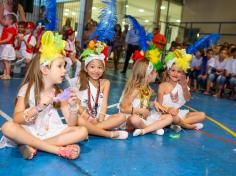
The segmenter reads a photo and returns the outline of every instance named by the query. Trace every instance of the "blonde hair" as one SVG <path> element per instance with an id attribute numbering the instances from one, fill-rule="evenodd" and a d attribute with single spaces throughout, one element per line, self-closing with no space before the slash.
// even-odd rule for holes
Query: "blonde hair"
<path id="1" fill-rule="evenodd" d="M 39 104 L 40 100 L 40 92 L 44 89 L 44 85 L 43 80 L 42 73 L 40 69 L 40 56 L 38 53 L 33 59 L 29 66 L 29 67 L 24 78 L 22 82 L 21 87 L 27 84 L 29 84 L 28 85 L 24 99 L 24 101 L 25 107 L 29 107 L 29 103 L 28 105 L 30 92 L 32 86 L 34 85 L 35 89 L 34 90 L 35 101 L 35 105 Z M 60 93 L 60 89 L 59 88 L 56 84 L 54 87 L 56 91 L 56 94 Z M 60 105 L 61 104 L 56 104 L 55 107 L 59 107 Z M 50 66 L 49 67 L 50 69 Z"/>
<path id="2" fill-rule="evenodd" d="M 134 90 L 139 88 L 143 86 L 145 83 L 147 79 L 147 75 L 146 71 L 149 63 L 149 61 L 145 59 L 143 59 L 138 61 L 134 64 L 131 75 L 127 83 L 126 84 L 124 91 L 124 97 L 130 96 Z"/>

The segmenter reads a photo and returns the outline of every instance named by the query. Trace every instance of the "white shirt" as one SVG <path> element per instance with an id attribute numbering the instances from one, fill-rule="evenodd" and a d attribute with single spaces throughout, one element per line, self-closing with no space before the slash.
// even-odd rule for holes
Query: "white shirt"
<path id="1" fill-rule="evenodd" d="M 29 42 L 28 42 L 31 46 L 35 47 L 36 45 L 36 39 L 32 34 L 32 36 Z M 21 46 L 21 50 L 24 50 L 26 53 L 26 46 L 25 42 L 22 41 Z M 27 42 L 29 37 L 30 37 L 31 34 L 26 34 L 28 35 L 25 35 L 23 39 L 25 39 L 23 40 Z"/>
<path id="2" fill-rule="evenodd" d="M 211 67 L 215 67 L 215 60 L 217 60 L 213 57 L 209 59 L 207 63 L 207 65 Z"/>
<path id="3" fill-rule="evenodd" d="M 228 60 L 226 69 L 228 73 L 232 74 L 236 74 L 236 58 L 232 58 Z"/>
<path id="4" fill-rule="evenodd" d="M 215 68 L 218 69 L 226 69 L 227 59 L 225 59 L 222 61 L 219 60 L 219 58 L 218 56 L 215 60 Z"/>
<path id="5" fill-rule="evenodd" d="M 200 66 L 202 62 L 202 57 L 198 59 L 194 56 L 193 55 L 193 59 L 191 61 L 191 67 L 200 67 Z"/>

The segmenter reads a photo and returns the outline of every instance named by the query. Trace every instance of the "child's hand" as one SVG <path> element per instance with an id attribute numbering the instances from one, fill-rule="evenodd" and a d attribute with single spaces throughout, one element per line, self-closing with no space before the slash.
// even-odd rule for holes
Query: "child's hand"
<path id="1" fill-rule="evenodd" d="M 141 108 L 140 107 L 139 112 L 144 118 L 147 118 L 148 117 L 150 113 L 148 109 L 146 108 Z"/>
<path id="2" fill-rule="evenodd" d="M 179 81 L 179 84 L 183 86 L 187 86 L 188 84 L 189 78 L 187 77 L 186 79 L 186 75 L 182 75 Z"/>
<path id="3" fill-rule="evenodd" d="M 156 101 L 155 100 L 154 105 L 156 109 L 157 110 L 164 113 L 167 113 L 168 109 L 167 107 L 162 106 L 159 102 Z"/>
<path id="4" fill-rule="evenodd" d="M 168 111 L 171 115 L 176 116 L 178 115 L 179 111 L 179 109 L 177 108 L 170 108 Z"/>
<path id="5" fill-rule="evenodd" d="M 77 103 L 78 97 L 77 97 L 75 88 L 70 88 L 70 96 L 68 100 L 68 104 L 71 106 L 78 104 Z"/>

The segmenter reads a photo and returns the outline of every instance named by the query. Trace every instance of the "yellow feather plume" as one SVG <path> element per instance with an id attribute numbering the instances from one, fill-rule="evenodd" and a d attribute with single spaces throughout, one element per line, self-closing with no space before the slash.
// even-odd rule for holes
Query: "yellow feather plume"
<path id="1" fill-rule="evenodd" d="M 61 36 L 57 34 L 54 35 L 52 31 L 46 31 L 43 35 L 41 40 L 41 44 L 40 53 L 41 53 L 40 58 L 40 64 L 46 63 L 49 64 L 54 60 L 63 54 L 66 43 L 63 39 L 62 41 L 62 36 Z"/>

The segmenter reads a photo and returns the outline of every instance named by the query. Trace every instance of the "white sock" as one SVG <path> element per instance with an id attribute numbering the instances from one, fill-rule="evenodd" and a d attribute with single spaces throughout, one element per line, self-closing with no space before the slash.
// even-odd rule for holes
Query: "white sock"
<path id="1" fill-rule="evenodd" d="M 201 123 L 194 123 L 196 124 L 192 124 L 196 126 L 196 128 L 194 129 L 199 130 L 201 129 L 205 126 Z"/>
<path id="2" fill-rule="evenodd" d="M 143 130 L 141 129 L 135 129 L 135 131 L 133 133 L 134 138 L 136 136 L 142 135 L 143 134 Z"/>
<path id="3" fill-rule="evenodd" d="M 152 134 L 160 135 L 164 135 L 164 129 L 160 129 L 153 131 Z"/>

